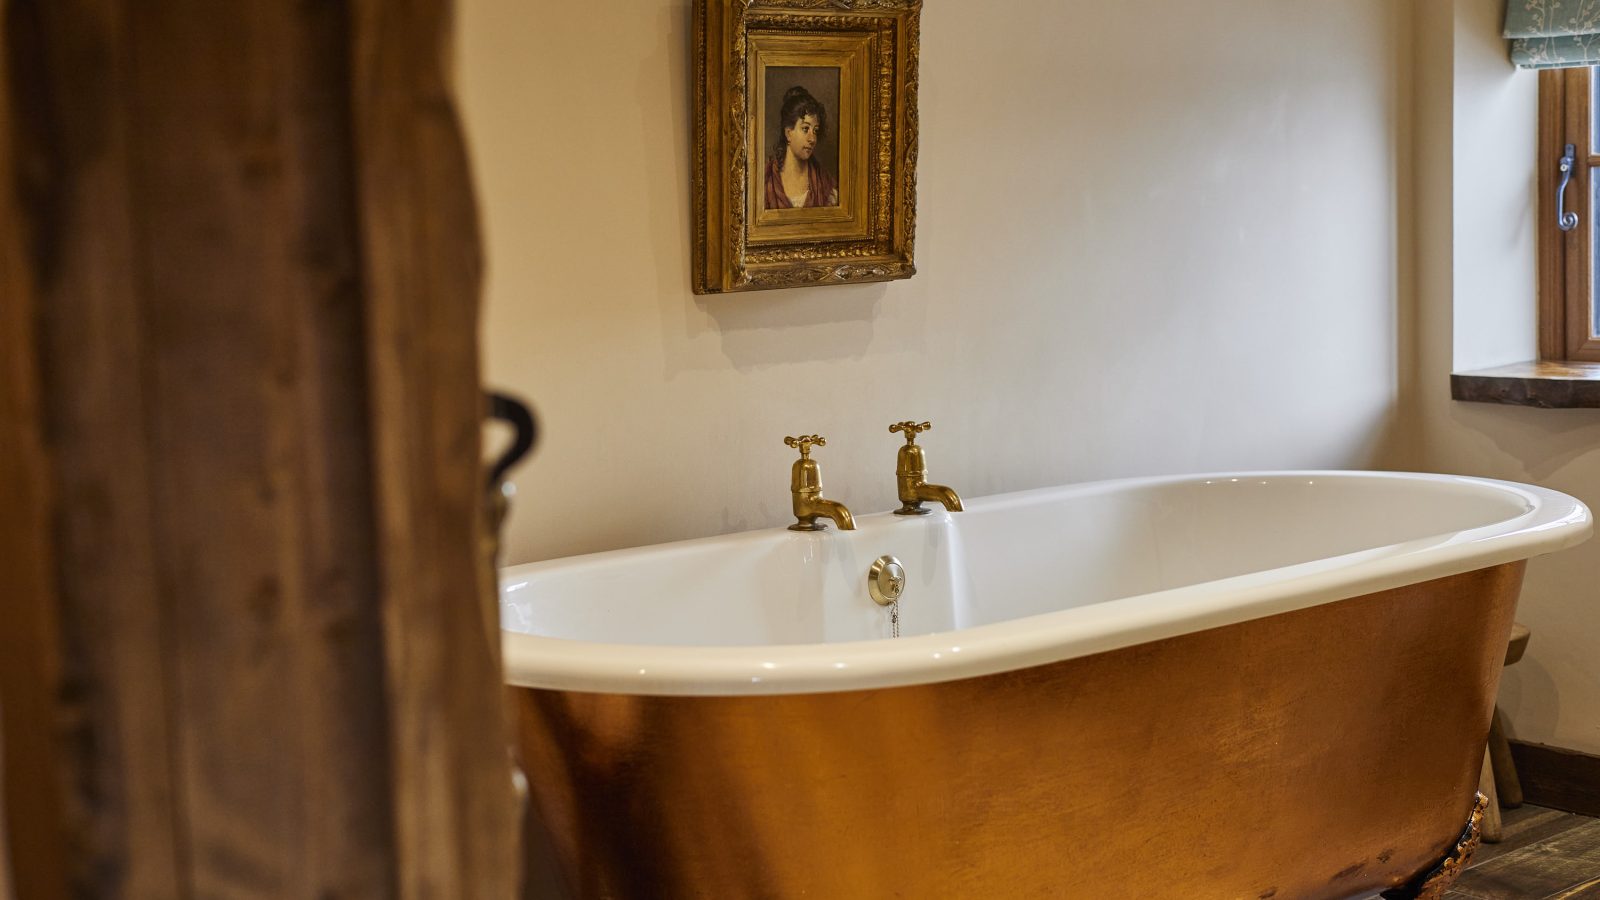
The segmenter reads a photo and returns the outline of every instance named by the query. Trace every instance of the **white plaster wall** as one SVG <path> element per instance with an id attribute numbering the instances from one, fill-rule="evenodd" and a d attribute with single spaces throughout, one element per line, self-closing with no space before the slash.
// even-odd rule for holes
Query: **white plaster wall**
<path id="1" fill-rule="evenodd" d="M 1534 483 L 1565 491 L 1600 509 L 1600 410 L 1543 410 L 1450 401 L 1448 373 L 1536 357 L 1535 258 L 1534 226 L 1537 77 L 1511 68 L 1500 32 L 1502 0 L 1418 0 L 1416 151 L 1418 210 L 1418 308 L 1416 396 L 1405 400 L 1418 413 L 1412 426 L 1421 468 Z M 1600 541 L 1530 562 L 1517 617 L 1534 631 L 1526 658 L 1504 675 L 1500 700 L 1517 738 L 1600 754 L 1600 619 L 1595 598 L 1600 581 Z"/>
<path id="2" fill-rule="evenodd" d="M 688 0 L 577 4 L 466 0 L 459 5 L 461 94 L 487 228 L 488 294 L 484 331 L 488 380 L 533 399 L 547 431 L 537 457 L 517 475 L 520 498 L 507 535 L 509 563 L 784 523 L 788 517 L 788 434 L 819 431 L 826 493 L 865 513 L 893 506 L 894 420 L 931 418 L 930 475 L 969 496 L 1112 476 L 1247 467 L 1368 466 L 1387 436 L 1397 391 L 1397 130 L 1409 43 L 1409 11 L 1387 0 L 1139 0 L 1117 4 L 929 2 L 924 13 L 917 277 L 905 282 L 701 298 L 689 292 L 690 8 Z"/>
<path id="3" fill-rule="evenodd" d="M 1505 4 L 1499 0 L 1460 3 L 1454 27 L 1454 76 L 1453 133 L 1454 285 L 1453 366 L 1459 372 L 1537 358 L 1535 183 L 1538 78 L 1534 72 L 1518 72 L 1508 61 L 1506 41 L 1500 36 Z"/>

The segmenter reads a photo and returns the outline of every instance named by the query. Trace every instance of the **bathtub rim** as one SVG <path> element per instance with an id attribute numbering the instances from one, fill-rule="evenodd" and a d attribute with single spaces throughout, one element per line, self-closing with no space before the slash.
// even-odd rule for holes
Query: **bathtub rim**
<path id="1" fill-rule="evenodd" d="M 1561 550 L 1588 539 L 1593 519 L 1583 502 L 1548 488 L 1470 476 L 1355 470 L 1294 470 L 1205 473 L 1121 479 L 1048 487 L 975 498 L 966 505 L 974 511 L 1034 502 L 1054 494 L 1088 495 L 1119 490 L 1221 480 L 1300 479 L 1390 480 L 1441 484 L 1509 494 L 1527 504 L 1527 511 L 1499 522 L 1301 563 L 958 630 L 899 638 L 826 643 L 719 646 L 606 643 L 501 631 L 506 682 L 515 686 L 570 691 L 650 695 L 727 696 L 833 692 L 916 685 L 994 674 L 1113 650 L 1503 564 Z M 600 559 L 614 554 L 667 551 L 674 543 L 565 558 Z"/>

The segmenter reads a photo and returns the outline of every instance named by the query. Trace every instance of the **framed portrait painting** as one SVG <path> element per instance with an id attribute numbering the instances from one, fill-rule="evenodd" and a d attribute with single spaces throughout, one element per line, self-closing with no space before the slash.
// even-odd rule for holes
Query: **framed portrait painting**
<path id="1" fill-rule="evenodd" d="M 918 29 L 921 0 L 695 0 L 696 79 L 694 291 L 708 293 L 906 278 L 913 274 L 917 108 Z"/>

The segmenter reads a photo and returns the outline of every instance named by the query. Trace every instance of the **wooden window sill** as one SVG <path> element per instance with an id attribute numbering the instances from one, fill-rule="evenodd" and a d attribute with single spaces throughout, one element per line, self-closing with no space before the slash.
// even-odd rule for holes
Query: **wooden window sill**
<path id="1" fill-rule="evenodd" d="M 1546 408 L 1600 408 L 1600 363 L 1552 361 L 1535 361 L 1451 374 L 1452 399 L 1463 401 L 1495 403 Z"/>

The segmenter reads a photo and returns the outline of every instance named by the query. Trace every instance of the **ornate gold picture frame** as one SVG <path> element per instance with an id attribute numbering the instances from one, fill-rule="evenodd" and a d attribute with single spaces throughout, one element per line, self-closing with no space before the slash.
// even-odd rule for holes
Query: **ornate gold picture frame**
<path id="1" fill-rule="evenodd" d="M 698 294 L 906 278 L 914 274 L 915 168 L 917 153 L 917 76 L 920 0 L 694 0 L 696 124 L 693 199 L 695 214 L 693 289 Z"/>

